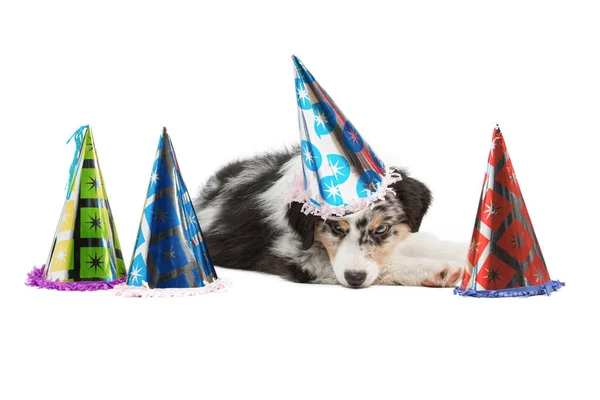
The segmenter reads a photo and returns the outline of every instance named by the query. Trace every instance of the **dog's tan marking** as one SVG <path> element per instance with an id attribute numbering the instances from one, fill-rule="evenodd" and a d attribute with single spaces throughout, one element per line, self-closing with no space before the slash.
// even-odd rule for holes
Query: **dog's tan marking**
<path id="1" fill-rule="evenodd" d="M 324 223 L 320 222 L 315 230 L 315 241 L 320 242 L 325 248 L 329 256 L 330 260 L 333 260 L 336 256 L 339 245 L 339 242 L 335 236 L 328 232 L 327 228 Z M 349 228 L 349 224 L 344 221 L 336 221 L 341 225 L 343 229 L 347 231 Z"/>
<path id="2" fill-rule="evenodd" d="M 379 213 L 375 215 L 375 216 L 369 223 L 368 230 L 371 231 L 375 230 L 375 229 L 383 223 L 384 219 L 384 215 L 383 215 Z"/>
<path id="3" fill-rule="evenodd" d="M 390 254 L 397 244 L 403 241 L 411 232 L 409 226 L 403 223 L 391 227 L 393 235 L 391 236 L 389 241 L 385 243 L 385 245 L 377 247 L 372 247 L 366 251 L 368 256 L 377 263 L 380 272 L 388 260 Z"/>
<path id="4" fill-rule="evenodd" d="M 341 226 L 344 231 L 348 232 L 350 228 L 350 224 L 346 221 L 342 220 L 338 220 L 334 222 L 336 222 Z"/>

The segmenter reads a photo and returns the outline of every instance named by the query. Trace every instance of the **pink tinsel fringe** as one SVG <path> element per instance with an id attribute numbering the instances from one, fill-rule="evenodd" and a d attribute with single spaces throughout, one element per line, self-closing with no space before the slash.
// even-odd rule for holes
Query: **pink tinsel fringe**
<path id="1" fill-rule="evenodd" d="M 113 293 L 118 296 L 144 298 L 157 297 L 183 297 L 200 295 L 227 289 L 232 284 L 228 281 L 220 278 L 206 286 L 198 288 L 162 288 L 150 289 L 145 281 L 143 286 L 130 286 L 125 283 L 114 286 Z"/>
<path id="2" fill-rule="evenodd" d="M 27 279 L 25 283 L 28 286 L 65 291 L 90 291 L 107 290 L 111 289 L 116 285 L 125 282 L 125 278 L 113 281 L 91 281 L 69 282 L 64 282 L 47 280 L 44 276 L 45 265 L 39 268 L 34 266 L 33 270 L 27 274 Z"/>
<path id="3" fill-rule="evenodd" d="M 302 212 L 306 214 L 312 214 L 317 216 L 321 216 L 324 220 L 333 215 L 342 217 L 346 214 L 351 214 L 373 205 L 375 201 L 384 199 L 386 192 L 394 192 L 389 186 L 398 181 L 402 180 L 401 176 L 395 169 L 388 169 L 387 173 L 383 178 L 378 191 L 370 197 L 357 199 L 345 206 L 332 206 L 325 204 L 318 206 L 314 204 L 310 201 L 311 195 L 310 189 L 304 189 L 304 180 L 302 176 L 296 175 L 294 179 L 290 184 L 287 191 L 282 193 L 285 205 L 294 202 L 303 203 Z"/>

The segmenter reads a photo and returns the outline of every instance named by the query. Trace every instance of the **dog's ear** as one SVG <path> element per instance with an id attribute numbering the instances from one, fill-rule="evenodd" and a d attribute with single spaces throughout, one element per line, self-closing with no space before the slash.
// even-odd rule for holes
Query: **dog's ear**
<path id="1" fill-rule="evenodd" d="M 418 232 L 423 218 L 427 212 L 432 200 L 431 192 L 426 185 L 419 181 L 408 176 L 405 171 L 393 167 L 403 178 L 390 186 L 395 191 L 395 196 L 402 203 L 403 209 L 406 215 L 411 232 Z"/>
<path id="2" fill-rule="evenodd" d="M 316 223 L 320 218 L 313 215 L 307 215 L 302 212 L 302 204 L 296 202 L 292 202 L 287 212 L 287 219 L 292 227 L 300 236 L 302 240 L 302 246 L 303 250 L 307 250 L 311 248 L 314 243 L 315 229 Z"/>

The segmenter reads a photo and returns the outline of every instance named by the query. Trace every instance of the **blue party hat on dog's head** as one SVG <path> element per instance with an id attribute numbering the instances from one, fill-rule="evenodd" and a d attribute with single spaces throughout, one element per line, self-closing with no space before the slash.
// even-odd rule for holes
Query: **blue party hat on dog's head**
<path id="1" fill-rule="evenodd" d="M 300 135 L 300 142 L 303 176 L 296 179 L 285 198 L 287 203 L 296 202 L 303 203 L 302 212 L 318 215 L 325 219 L 330 216 L 341 216 L 359 211 L 369 206 L 374 202 L 384 197 L 389 185 L 401 179 L 397 172 L 387 171 L 383 163 L 354 126 L 344 115 L 325 91 L 297 57 L 293 56 L 295 71 L 295 83 Z"/>
<path id="2" fill-rule="evenodd" d="M 128 273 L 127 284 L 115 287 L 117 294 L 142 297 L 191 295 L 217 289 L 222 285 L 217 280 L 217 275 L 207 247 L 203 239 L 201 229 L 187 189 L 182 178 L 170 137 L 164 129 L 160 139 L 151 175 L 132 260 Z"/>

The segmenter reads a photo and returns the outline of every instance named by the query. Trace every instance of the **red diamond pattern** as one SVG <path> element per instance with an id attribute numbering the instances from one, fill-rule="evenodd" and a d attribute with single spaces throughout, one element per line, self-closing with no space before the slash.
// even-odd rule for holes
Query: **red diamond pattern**
<path id="1" fill-rule="evenodd" d="M 462 281 L 461 286 L 461 290 L 466 290 L 467 287 L 470 281 L 471 275 L 471 274 L 467 272 L 467 269 L 465 269 L 463 273 Z"/>
<path id="2" fill-rule="evenodd" d="M 486 173 L 477 217 L 467 256 L 468 262 L 464 270 L 461 285 L 461 290 L 498 290 L 515 288 L 531 285 L 540 285 L 550 281 L 550 277 L 536 241 L 532 223 L 523 199 L 517 178 L 500 129 L 496 128 L 493 135 L 491 149 L 487 160 L 491 166 Z M 498 193 L 492 188 L 498 188 Z M 531 263 L 525 263 L 530 259 Z"/>
<path id="3" fill-rule="evenodd" d="M 489 240 L 482 234 L 481 234 L 479 230 L 474 230 L 473 236 L 470 243 L 469 247 L 468 256 L 468 260 L 471 266 L 475 266 L 479 259 L 482 253 L 489 243 Z"/>
<path id="4" fill-rule="evenodd" d="M 477 275 L 476 280 L 478 284 L 482 286 L 484 290 L 497 290 L 506 288 L 516 272 L 516 271 L 499 259 L 494 254 L 490 254 Z"/>
<path id="5" fill-rule="evenodd" d="M 510 190 L 517 198 L 521 198 L 521 194 L 519 185 L 510 158 L 508 160 L 498 173 L 495 178 L 497 182 L 498 182 Z"/>
<path id="6" fill-rule="evenodd" d="M 497 231 L 500 226 L 511 212 L 514 208 L 512 204 L 497 193 L 491 189 L 488 189 L 483 201 L 480 214 L 480 220 L 493 230 Z"/>
<path id="7" fill-rule="evenodd" d="M 502 249 L 506 251 L 521 263 L 527 258 L 533 246 L 534 242 L 532 237 L 524 226 L 519 221 L 515 219 L 505 231 L 501 238 L 497 241 L 497 245 Z"/>
<path id="8" fill-rule="evenodd" d="M 546 283 L 550 280 L 550 277 L 546 267 L 539 257 L 536 255 L 524 275 L 527 280 L 532 286 L 539 285 Z"/>

